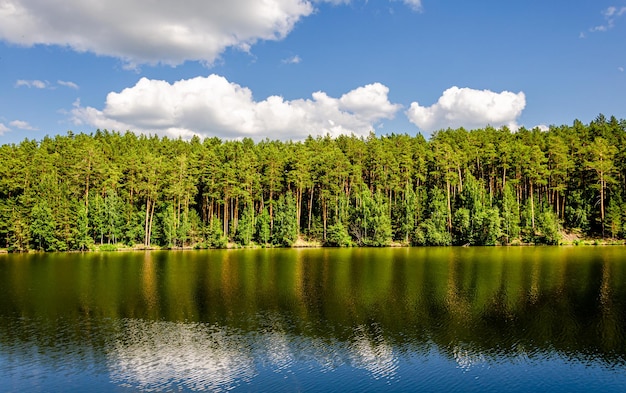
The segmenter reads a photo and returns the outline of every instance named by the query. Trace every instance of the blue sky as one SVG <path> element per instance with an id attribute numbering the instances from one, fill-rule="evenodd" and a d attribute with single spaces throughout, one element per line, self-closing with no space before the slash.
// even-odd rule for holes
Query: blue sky
<path id="1" fill-rule="evenodd" d="M 521 126 L 528 127 L 571 124 L 575 118 L 587 123 L 600 113 L 626 119 L 626 1 L 506 0 L 459 1 L 427 0 L 215 0 L 211 1 L 117 0 L 86 2 L 79 0 L 0 0 L 0 143 L 13 143 L 71 131 L 91 133 L 97 129 L 124 130 L 187 138 L 191 135 L 262 139 L 303 139 L 307 134 L 375 133 L 422 133 L 427 137 L 435 130 L 448 127 Z"/>

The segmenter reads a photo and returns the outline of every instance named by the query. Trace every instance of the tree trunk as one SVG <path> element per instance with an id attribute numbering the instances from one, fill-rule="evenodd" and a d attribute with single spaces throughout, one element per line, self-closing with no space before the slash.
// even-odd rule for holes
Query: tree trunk
<path id="1" fill-rule="evenodd" d="M 302 194 L 303 192 L 302 187 L 298 187 L 297 192 L 297 198 L 296 202 L 297 204 L 296 211 L 297 219 L 296 217 L 297 223 L 297 234 L 299 237 L 300 233 L 301 212 L 302 206 Z"/>
<path id="2" fill-rule="evenodd" d="M 531 218 L 532 228 L 534 231 L 535 227 L 535 222 L 534 203 L 534 198 L 533 183 L 531 180 L 530 185 L 530 192 L 531 212 Z"/>
<path id="3" fill-rule="evenodd" d="M 312 208 L 314 192 L 314 187 L 311 187 L 310 190 L 310 197 L 308 207 L 308 227 L 309 233 L 311 229 L 312 213 Z"/>
<path id="4" fill-rule="evenodd" d="M 605 235 L 604 221 L 605 219 L 604 198 L 604 190 L 605 186 L 604 177 L 604 173 L 600 171 L 600 196 L 601 216 L 602 236 L 604 239 Z"/>
<path id="5" fill-rule="evenodd" d="M 323 210 L 323 238 L 324 242 L 326 240 L 327 226 L 327 202 L 325 198 L 322 198 Z"/>
<path id="6" fill-rule="evenodd" d="M 447 208 L 448 212 L 447 213 L 448 229 L 450 232 L 452 228 L 451 215 L 451 205 L 450 188 L 450 184 L 449 180 L 446 180 L 447 194 Z"/>
<path id="7" fill-rule="evenodd" d="M 150 204 L 150 200 L 149 196 L 146 200 L 146 210 L 144 226 L 144 247 L 148 247 L 148 238 L 149 234 L 148 230 L 149 218 Z"/>
<path id="8" fill-rule="evenodd" d="M 273 200 L 272 202 L 273 196 L 273 192 L 270 187 L 269 200 L 269 206 L 270 224 L 270 231 L 273 231 Z"/>

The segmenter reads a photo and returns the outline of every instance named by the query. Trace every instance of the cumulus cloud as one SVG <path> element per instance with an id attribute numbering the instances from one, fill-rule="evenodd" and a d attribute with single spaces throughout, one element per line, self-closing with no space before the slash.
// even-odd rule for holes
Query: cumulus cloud
<path id="1" fill-rule="evenodd" d="M 189 60 L 212 64 L 226 48 L 235 47 L 247 52 L 258 40 L 280 40 L 290 33 L 298 21 L 314 12 L 316 3 L 348 4 L 351 0 L 186 0 L 184 5 L 170 0 L 111 0 L 95 2 L 80 0 L 1 0 L 0 5 L 0 40 L 29 47 L 38 44 L 67 46 L 78 52 L 89 52 L 123 59 L 126 67 L 133 68 L 141 64 L 166 64 L 174 66 Z M 421 0 L 400 0 L 415 10 L 421 9 Z"/>
<path id="2" fill-rule="evenodd" d="M 10 130 L 8 127 L 7 127 L 2 123 L 0 123 L 0 135 L 1 135 Z"/>
<path id="3" fill-rule="evenodd" d="M 444 91 L 437 103 L 428 107 L 422 106 L 417 102 L 413 102 L 406 113 L 409 120 L 423 130 L 429 132 L 449 127 L 453 128 L 464 127 L 469 129 L 483 127 L 490 124 L 495 127 L 506 125 L 513 129 L 518 129 L 516 120 L 520 115 L 526 104 L 524 92 L 514 93 L 506 91 L 498 93 L 487 90 L 476 90 L 468 88 L 459 88 L 455 86 Z"/>
<path id="4" fill-rule="evenodd" d="M 111 0 L 94 3 L 81 0 L 3 0 L 0 4 L 0 38 L 12 43 L 28 46 L 39 44 L 68 46 L 79 52 L 85 51 L 121 58 L 129 65 L 162 63 L 172 65 L 180 64 L 186 60 L 198 60 L 211 63 L 228 47 L 236 47 L 246 51 L 258 40 L 279 40 L 286 36 L 301 18 L 312 13 L 314 8 L 311 2 L 304 0 L 231 0 L 225 1 L 187 0 L 184 5 L 168 0 Z"/>
<path id="5" fill-rule="evenodd" d="M 77 90 L 80 87 L 75 83 L 70 81 L 66 81 L 58 80 L 57 83 L 61 86 L 62 86 Z"/>
<path id="6" fill-rule="evenodd" d="M 47 87 L 49 83 L 47 81 L 35 80 L 17 80 L 15 84 L 15 87 L 23 87 L 34 88 L 43 89 Z"/>
<path id="7" fill-rule="evenodd" d="M 14 120 L 9 123 L 10 126 L 16 128 L 24 130 L 37 130 L 35 127 L 31 126 L 28 122 L 19 120 Z"/>
<path id="8" fill-rule="evenodd" d="M 88 125 L 101 128 L 188 137 L 194 135 L 229 138 L 248 137 L 259 139 L 267 137 L 282 139 L 301 139 L 309 135 L 330 134 L 334 136 L 345 134 L 367 135 L 373 128 L 373 124 L 385 118 L 391 119 L 401 107 L 388 101 L 388 88 L 380 83 L 373 83 L 353 90 L 336 99 L 319 90 L 308 99 L 285 100 L 279 96 L 271 96 L 256 102 L 250 89 L 231 82 L 219 75 L 177 81 L 171 84 L 165 81 L 142 78 L 135 86 L 108 94 L 103 110 L 90 107 L 82 107 L 78 101 L 70 113 L 75 125 Z"/>

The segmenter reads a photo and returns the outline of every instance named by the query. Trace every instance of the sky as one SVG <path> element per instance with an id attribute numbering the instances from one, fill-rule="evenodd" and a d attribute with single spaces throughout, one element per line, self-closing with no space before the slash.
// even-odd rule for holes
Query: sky
<path id="1" fill-rule="evenodd" d="M 92 133 L 97 129 L 134 132 L 178 138 L 203 137 L 297 140 L 316 135 L 421 134 L 428 138 L 435 130 L 462 127 L 467 129 L 508 126 L 512 130 L 591 121 L 600 114 L 626 119 L 626 0 L 474 0 L 90 0 L 0 0 L 0 145 L 72 132 Z"/>

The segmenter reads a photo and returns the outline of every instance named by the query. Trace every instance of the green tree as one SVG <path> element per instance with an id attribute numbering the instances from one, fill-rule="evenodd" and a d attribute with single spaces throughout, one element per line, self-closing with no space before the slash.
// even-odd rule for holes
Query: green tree
<path id="1" fill-rule="evenodd" d="M 88 218 L 88 209 L 86 203 L 80 199 L 77 204 L 77 209 L 78 213 L 76 225 L 76 235 L 75 240 L 76 244 L 75 246 L 77 250 L 84 251 L 90 249 L 93 244 L 93 239 L 90 235 L 89 221 Z"/>
<path id="2" fill-rule="evenodd" d="M 561 239 L 559 220 L 556 215 L 549 206 L 543 204 L 540 213 L 537 218 L 537 227 L 538 235 L 535 239 L 536 242 L 554 245 L 558 245 Z"/>
<path id="3" fill-rule="evenodd" d="M 447 246 L 452 244 L 452 238 L 450 232 L 448 232 L 448 211 L 446 194 L 439 188 L 434 188 L 431 192 L 429 207 L 430 215 L 427 219 L 420 223 L 416 230 L 414 237 L 414 241 L 416 245 L 429 246 Z"/>
<path id="4" fill-rule="evenodd" d="M 399 222 L 399 229 L 405 243 L 410 243 L 410 235 L 414 232 L 418 206 L 417 203 L 417 196 L 410 182 L 407 182 L 404 191 L 404 197 L 401 204 L 401 213 L 397 219 Z"/>
<path id="5" fill-rule="evenodd" d="M 604 238 L 605 210 L 605 197 L 607 184 L 616 182 L 613 175 L 615 169 L 614 162 L 614 157 L 617 152 L 617 148 L 609 143 L 602 137 L 597 137 L 590 145 L 588 149 L 589 158 L 585 163 L 588 168 L 594 171 L 597 177 L 597 183 L 594 188 L 599 189 L 600 222 L 602 229 L 602 235 Z"/>
<path id="6" fill-rule="evenodd" d="M 31 217 L 30 231 L 35 248 L 42 251 L 52 251 L 56 250 L 57 240 L 55 236 L 55 230 L 56 224 L 53 218 L 52 211 L 44 199 L 35 205 L 32 210 Z"/>
<path id="7" fill-rule="evenodd" d="M 359 195 L 358 202 L 352 211 L 350 231 L 353 236 L 359 245 L 376 246 L 381 246 L 388 245 L 392 239 L 392 230 L 391 221 L 388 204 L 382 192 L 378 191 L 373 197 L 367 187 L 363 186 Z"/>
<path id="8" fill-rule="evenodd" d="M 257 219 L 256 228 L 256 238 L 259 244 L 265 245 L 269 243 L 271 236 L 270 222 L 270 218 L 269 213 L 266 207 L 264 207 L 259 215 Z"/>
<path id="9" fill-rule="evenodd" d="M 520 234 L 520 218 L 519 207 L 516 200 L 513 187 L 510 182 L 505 185 L 503 192 L 501 204 L 502 233 L 504 237 L 504 243 L 508 244 L 513 240 L 518 238 Z"/>
<path id="10" fill-rule="evenodd" d="M 237 228 L 236 241 L 241 245 L 245 246 L 249 245 L 252 240 L 255 230 L 254 219 L 255 221 L 254 211 L 251 205 L 247 205 L 244 209 L 243 213 L 239 220 Z"/>
<path id="11" fill-rule="evenodd" d="M 622 233 L 623 225 L 623 215 L 626 210 L 622 201 L 618 195 L 610 199 L 609 204 L 606 211 L 605 230 L 609 232 L 612 238 L 616 238 Z"/>
<path id="12" fill-rule="evenodd" d="M 339 221 L 334 224 L 330 225 L 327 229 L 327 237 L 324 243 L 325 246 L 336 247 L 343 247 L 351 245 L 351 238 L 346 227 Z"/>
<path id="13" fill-rule="evenodd" d="M 297 216 L 295 202 L 292 194 L 288 194 L 285 196 L 281 195 L 277 201 L 274 222 L 274 226 L 272 232 L 271 240 L 274 245 L 289 247 L 297 240 L 298 233 L 296 220 Z"/>

